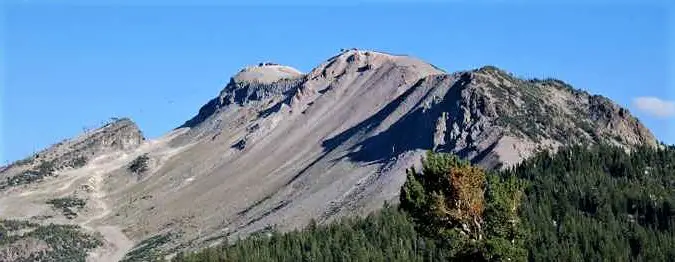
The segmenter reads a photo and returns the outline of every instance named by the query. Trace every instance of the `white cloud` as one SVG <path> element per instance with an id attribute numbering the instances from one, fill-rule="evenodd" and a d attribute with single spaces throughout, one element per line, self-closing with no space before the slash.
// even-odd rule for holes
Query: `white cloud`
<path id="1" fill-rule="evenodd" d="M 675 117 L 675 101 L 671 101 L 663 100 L 659 98 L 655 97 L 638 97 L 633 100 L 633 106 L 639 110 L 643 112 L 653 116 L 665 118 L 670 117 Z"/>

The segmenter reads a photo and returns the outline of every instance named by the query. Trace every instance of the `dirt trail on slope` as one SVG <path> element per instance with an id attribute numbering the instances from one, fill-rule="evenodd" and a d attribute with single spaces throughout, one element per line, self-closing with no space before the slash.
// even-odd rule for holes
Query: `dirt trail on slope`
<path id="1" fill-rule="evenodd" d="M 77 218 L 73 220 L 67 220 L 63 218 L 55 218 L 48 223 L 65 224 L 75 224 L 92 233 L 98 232 L 102 235 L 104 242 L 103 246 L 92 251 L 86 261 L 120 261 L 135 243 L 124 235 L 119 227 L 105 224 L 101 221 L 113 212 L 113 208 L 105 199 L 107 195 L 104 188 L 106 174 L 123 167 L 140 153 L 153 149 L 154 144 L 150 143 L 133 152 L 115 152 L 103 155 L 93 159 L 82 168 L 62 171 L 38 184 L 32 185 L 25 189 L 11 192 L 0 199 L 1 215 L 5 217 L 31 217 L 51 209 L 45 202 L 48 199 L 71 196 L 80 190 L 82 185 L 87 185 L 86 196 L 77 196 L 87 199 L 86 207 L 89 211 L 78 214 Z"/>
<path id="2" fill-rule="evenodd" d="M 105 241 L 104 247 L 91 253 L 87 261 L 117 262 L 122 259 L 127 252 L 133 247 L 134 243 L 122 233 L 122 229 L 116 226 L 104 225 L 96 225 L 97 222 L 109 215 L 112 211 L 104 199 L 106 194 L 102 188 L 103 186 L 104 174 L 124 164 L 129 159 L 129 155 L 124 155 L 105 165 L 94 167 L 93 174 L 89 179 L 89 183 L 92 189 L 90 197 L 91 204 L 96 207 L 98 211 L 96 215 L 92 216 L 81 224 L 84 228 L 101 233 Z"/>
<path id="3" fill-rule="evenodd" d="M 111 213 L 111 210 L 104 200 L 105 194 L 101 188 L 103 179 L 101 172 L 96 172 L 90 179 L 92 182 L 92 191 L 91 200 L 100 210 L 99 214 L 90 218 L 81 225 L 93 231 L 98 231 L 102 235 L 106 242 L 103 249 L 90 254 L 88 261 L 116 262 L 121 260 L 128 251 L 133 247 L 134 243 L 130 239 L 125 236 L 120 228 L 116 226 L 111 226 L 103 225 L 92 228 L 90 225 L 95 222 L 104 218 Z"/>
<path id="4" fill-rule="evenodd" d="M 119 261 L 133 248 L 135 243 L 125 235 L 120 227 L 111 225 L 99 224 L 98 222 L 106 217 L 112 212 L 112 208 L 106 203 L 105 198 L 107 194 L 103 188 L 105 175 L 125 165 L 138 156 L 144 153 L 161 148 L 157 153 L 165 157 L 169 157 L 174 154 L 180 151 L 180 149 L 164 148 L 165 144 L 178 134 L 178 132 L 166 136 L 160 139 L 148 142 L 140 147 L 132 154 L 122 154 L 111 159 L 113 160 L 102 159 L 105 164 L 96 163 L 87 171 L 94 174 L 89 177 L 89 183 L 92 188 L 90 198 L 91 203 L 98 211 L 93 216 L 81 223 L 84 228 L 101 233 L 106 243 L 100 248 L 90 253 L 87 261 L 108 262 L 115 262 Z"/>

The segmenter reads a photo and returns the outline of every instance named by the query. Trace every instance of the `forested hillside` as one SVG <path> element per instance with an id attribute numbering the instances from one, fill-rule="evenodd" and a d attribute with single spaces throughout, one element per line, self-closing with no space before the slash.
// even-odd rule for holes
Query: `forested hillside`
<path id="1" fill-rule="evenodd" d="M 618 147 L 600 146 L 587 149 L 579 147 L 563 150 L 553 156 L 543 152 L 503 175 L 514 175 L 527 181 L 529 185 L 526 191 L 527 196 L 521 208 L 523 217 L 531 233 L 528 243 L 530 261 L 630 261 L 675 261 L 675 148 L 671 146 L 663 150 L 640 148 L 628 154 Z"/>
<path id="2" fill-rule="evenodd" d="M 397 208 L 385 206 L 382 210 L 363 218 L 346 218 L 330 225 L 311 225 L 304 230 L 280 234 L 275 232 L 268 234 L 263 233 L 251 236 L 244 240 L 238 241 L 234 246 L 221 246 L 213 248 L 208 248 L 193 254 L 179 254 L 173 261 L 193 262 L 202 261 L 443 261 L 449 256 L 443 249 L 437 248 L 433 240 L 420 236 L 415 230 L 408 216 Z"/>
<path id="3" fill-rule="evenodd" d="M 180 254 L 173 261 L 445 261 L 449 260 L 530 261 L 675 261 L 675 146 L 661 149 L 639 148 L 629 154 L 617 147 L 601 145 L 589 148 L 575 147 L 560 150 L 557 154 L 541 153 L 510 170 L 497 173 L 487 173 L 447 154 L 430 154 L 424 160 L 424 168 L 419 172 L 409 169 L 408 180 L 402 189 L 400 208 L 388 207 L 365 218 L 349 218 L 330 225 L 320 226 L 313 225 L 303 230 L 283 234 L 257 235 L 230 245 L 204 249 L 196 253 Z"/>

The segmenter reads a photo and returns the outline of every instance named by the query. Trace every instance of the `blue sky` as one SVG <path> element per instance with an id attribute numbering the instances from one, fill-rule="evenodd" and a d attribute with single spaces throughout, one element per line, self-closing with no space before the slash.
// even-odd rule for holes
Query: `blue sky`
<path id="1" fill-rule="evenodd" d="M 2 7 L 2 69 L 0 164 L 25 157 L 35 151 L 99 125 L 111 117 L 128 116 L 137 122 L 147 137 L 158 137 L 193 116 L 202 105 L 217 94 L 233 75 L 243 66 L 268 60 L 292 66 L 306 72 L 343 48 L 354 47 L 414 55 L 449 71 L 469 69 L 491 64 L 521 76 L 559 78 L 579 88 L 604 95 L 627 107 L 664 142 L 675 143 L 674 90 L 672 59 L 673 31 L 672 9 L 665 5 L 629 4 L 539 4 L 384 4 L 313 6 L 247 6 L 204 5 L 198 6 L 120 5 L 38 4 L 26 0 L 15 1 Z"/>

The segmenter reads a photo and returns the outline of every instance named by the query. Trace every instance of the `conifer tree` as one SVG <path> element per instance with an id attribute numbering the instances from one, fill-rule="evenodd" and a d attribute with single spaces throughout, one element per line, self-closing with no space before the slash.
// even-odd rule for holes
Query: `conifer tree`
<path id="1" fill-rule="evenodd" d="M 515 178 L 503 179 L 493 175 L 486 175 L 485 171 L 450 154 L 429 152 L 422 160 L 422 172 L 418 172 L 412 167 L 407 173 L 407 180 L 403 186 L 400 196 L 401 208 L 410 213 L 419 231 L 429 237 L 439 240 L 442 247 L 449 250 L 457 260 L 500 260 L 521 261 L 526 259 L 526 252 L 523 245 L 524 234 L 518 216 L 520 201 L 523 195 L 522 184 Z M 488 231 L 486 225 L 490 226 Z"/>

